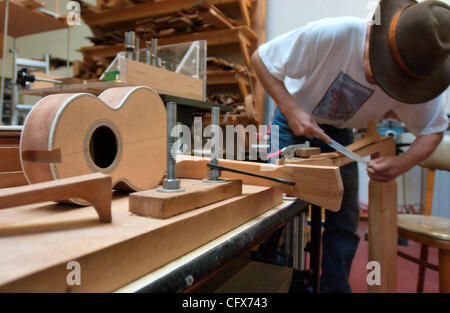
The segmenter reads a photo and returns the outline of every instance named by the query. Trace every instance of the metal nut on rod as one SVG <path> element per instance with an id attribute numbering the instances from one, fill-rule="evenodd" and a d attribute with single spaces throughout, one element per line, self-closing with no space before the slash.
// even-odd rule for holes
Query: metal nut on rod
<path id="1" fill-rule="evenodd" d="M 163 181 L 163 186 L 158 188 L 157 187 L 157 191 L 164 192 L 180 192 L 185 190 L 180 188 L 180 180 L 176 178 L 176 161 L 173 156 L 172 153 L 174 143 L 174 139 L 171 134 L 173 128 L 176 124 L 176 116 L 177 104 L 174 102 L 170 102 L 166 104 L 167 112 L 167 177 Z"/>

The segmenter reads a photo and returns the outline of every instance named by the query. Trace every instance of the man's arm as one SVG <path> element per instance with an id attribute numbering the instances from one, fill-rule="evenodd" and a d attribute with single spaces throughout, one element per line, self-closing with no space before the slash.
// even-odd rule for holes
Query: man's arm
<path id="1" fill-rule="evenodd" d="M 408 171 L 413 167 L 428 158 L 440 143 L 443 137 L 443 132 L 418 136 L 407 151 L 403 155 L 388 157 L 382 157 L 368 162 L 367 169 L 367 173 L 372 179 L 384 182 L 387 182 L 392 180 L 403 173 Z"/>
<path id="2" fill-rule="evenodd" d="M 284 116 L 285 116 L 289 126 L 295 135 L 300 136 L 305 136 L 310 139 L 314 139 L 314 134 L 329 144 L 331 141 L 330 139 L 325 133 L 317 124 L 311 116 L 300 108 L 287 90 L 283 82 L 275 78 L 268 70 L 262 61 L 257 50 L 253 54 L 251 59 L 253 68 L 266 91 L 274 100 L 279 107 Z"/>

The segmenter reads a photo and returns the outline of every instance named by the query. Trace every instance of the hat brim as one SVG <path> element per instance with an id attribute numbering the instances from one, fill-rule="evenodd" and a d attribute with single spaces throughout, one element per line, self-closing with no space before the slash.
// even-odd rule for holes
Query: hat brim
<path id="1" fill-rule="evenodd" d="M 408 6 L 418 2 L 411 0 L 380 0 L 381 21 L 380 25 L 375 24 L 372 26 L 369 47 L 369 55 L 372 71 L 375 78 L 380 87 L 389 95 L 393 98 L 401 102 L 412 104 L 417 104 L 426 102 L 435 98 L 447 89 L 450 81 L 450 57 L 448 57 L 443 67 L 442 67 L 433 74 L 425 78 L 418 79 L 410 76 L 397 66 L 392 56 L 389 44 L 389 28 L 392 20 L 399 11 Z"/>

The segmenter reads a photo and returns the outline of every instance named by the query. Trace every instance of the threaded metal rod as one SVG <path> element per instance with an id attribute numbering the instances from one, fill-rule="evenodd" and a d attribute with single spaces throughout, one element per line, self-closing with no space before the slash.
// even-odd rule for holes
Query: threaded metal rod
<path id="1" fill-rule="evenodd" d="M 219 152 L 219 132 L 218 127 L 219 129 L 219 124 L 220 108 L 218 107 L 213 107 L 211 113 L 211 120 L 212 132 L 214 133 L 213 137 L 213 141 L 211 147 L 211 162 L 214 166 L 218 164 Z"/>
<path id="2" fill-rule="evenodd" d="M 168 102 L 167 105 L 167 173 L 168 179 L 176 179 L 175 168 L 175 161 L 172 154 L 172 148 L 174 143 L 174 139 L 171 134 L 173 127 L 175 127 L 176 123 L 177 116 L 176 112 L 177 108 L 177 104 L 174 102 Z"/>

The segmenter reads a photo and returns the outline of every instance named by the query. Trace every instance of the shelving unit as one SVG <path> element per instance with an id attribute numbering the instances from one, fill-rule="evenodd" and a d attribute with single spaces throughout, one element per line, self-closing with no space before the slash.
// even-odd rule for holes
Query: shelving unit
<path id="1" fill-rule="evenodd" d="M 108 63 L 115 57 L 117 53 L 124 50 L 123 35 L 124 31 L 136 31 L 140 41 L 140 48 L 145 48 L 145 41 L 152 37 L 157 37 L 159 46 L 198 40 L 206 40 L 208 45 L 208 57 L 216 57 L 245 67 L 247 74 L 230 71 L 210 71 L 207 76 L 208 94 L 222 91 L 240 93 L 242 102 L 236 106 L 246 106 L 251 105 L 251 114 L 236 110 L 233 114 L 243 115 L 254 123 L 264 123 L 264 92 L 251 69 L 250 59 L 252 54 L 259 44 L 265 41 L 265 0 L 206 0 L 200 2 L 196 0 L 120 1 L 112 1 L 98 0 L 96 6 L 83 3 L 82 10 L 82 17 L 84 21 L 91 29 L 95 38 L 91 38 L 95 45 L 90 47 L 84 47 L 79 50 L 82 54 L 85 63 L 93 62 Z"/>

